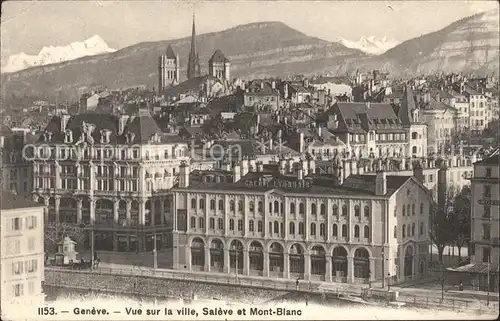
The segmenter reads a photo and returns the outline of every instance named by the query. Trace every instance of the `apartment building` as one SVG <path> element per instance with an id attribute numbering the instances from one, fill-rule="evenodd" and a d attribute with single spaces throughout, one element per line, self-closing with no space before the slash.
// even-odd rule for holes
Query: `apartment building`
<path id="1" fill-rule="evenodd" d="M 44 278 L 44 233 L 43 206 L 23 197 L 6 191 L 1 191 L 1 212 L 0 217 L 1 221 L 0 272 L 2 281 L 0 285 L 1 297 L 2 317 L 6 319 L 13 319 L 18 311 L 24 307 L 40 305 L 44 300 L 42 285 Z"/>
<path id="2" fill-rule="evenodd" d="M 249 167 L 243 162 L 235 162 L 231 170 L 214 172 L 198 171 L 191 172 L 188 164 L 182 166 L 178 185 L 172 189 L 175 204 L 174 227 L 174 268 L 180 270 L 230 273 L 275 278 L 317 280 L 353 283 L 362 283 L 389 278 L 392 282 L 407 279 L 418 279 L 426 274 L 428 258 L 428 226 L 429 210 L 432 199 L 427 189 L 413 177 L 389 176 L 381 170 L 374 176 L 363 175 L 361 170 L 354 172 L 345 179 L 342 170 L 344 163 L 337 158 L 329 167 L 329 172 L 325 174 L 316 173 L 314 160 L 304 160 L 290 168 L 283 159 L 275 165 L 258 163 L 255 171 L 248 171 Z"/>

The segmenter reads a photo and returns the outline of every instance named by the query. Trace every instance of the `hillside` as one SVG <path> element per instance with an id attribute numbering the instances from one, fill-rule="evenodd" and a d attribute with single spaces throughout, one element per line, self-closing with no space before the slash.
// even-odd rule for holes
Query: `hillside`
<path id="1" fill-rule="evenodd" d="M 499 58 L 498 54 L 500 33 L 499 26 L 499 10 L 493 10 L 462 19 L 438 31 L 421 36 L 404 42 L 372 60 L 372 64 L 376 66 L 382 66 L 388 71 L 395 73 L 425 74 L 435 72 L 461 72 L 479 71 L 484 72 L 498 71 L 499 65 Z"/>
<path id="2" fill-rule="evenodd" d="M 231 76 L 236 77 L 257 77 L 269 75 L 285 76 L 295 74 L 308 74 L 319 73 L 328 68 L 334 71 L 344 71 L 349 61 L 357 61 L 368 56 L 360 51 L 347 48 L 337 43 L 330 43 L 320 39 L 308 36 L 279 22 L 262 22 L 239 26 L 220 32 L 198 35 L 197 40 L 197 50 L 200 56 L 202 73 L 208 73 L 207 61 L 216 49 L 221 49 L 231 62 Z M 172 44 L 174 51 L 180 56 L 181 77 L 185 77 L 190 41 L 190 37 L 175 40 L 140 43 L 112 53 L 81 58 L 76 60 L 29 69 L 14 73 L 2 75 L 2 92 L 33 95 L 50 92 L 56 94 L 60 91 L 73 96 L 92 85 L 102 85 L 112 88 L 120 88 L 143 84 L 150 87 L 157 86 L 157 63 L 159 55 L 166 50 L 167 45 Z"/>

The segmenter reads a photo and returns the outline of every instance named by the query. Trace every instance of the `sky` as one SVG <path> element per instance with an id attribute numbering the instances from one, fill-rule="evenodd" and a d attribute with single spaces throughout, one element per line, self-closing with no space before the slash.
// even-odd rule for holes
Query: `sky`
<path id="1" fill-rule="evenodd" d="M 99 35 L 111 48 L 118 49 L 141 42 L 181 38 L 190 35 L 193 11 L 196 13 L 196 28 L 198 34 L 223 30 L 237 25 L 261 21 L 280 21 L 308 35 L 335 42 L 340 36 L 352 41 L 364 36 L 390 37 L 402 41 L 440 29 L 461 18 L 480 12 L 498 8 L 498 1 L 388 1 L 256 1 L 151 1 L 147 0 L 137 1 L 89 1 L 2 1 L 1 30 L 1 54 L 2 60 L 13 54 L 23 53 L 35 55 L 45 46 L 61 46 L 77 41 L 82 41 L 94 35 Z"/>

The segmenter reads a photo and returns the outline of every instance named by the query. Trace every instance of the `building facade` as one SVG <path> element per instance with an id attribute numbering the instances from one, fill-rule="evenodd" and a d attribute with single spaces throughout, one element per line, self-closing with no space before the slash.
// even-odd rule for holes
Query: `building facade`
<path id="1" fill-rule="evenodd" d="M 1 296 L 2 316 L 13 320 L 22 306 L 36 306 L 42 304 L 44 300 L 42 285 L 44 278 L 44 211 L 42 206 L 25 198 L 2 190 L 1 215 L 1 245 L 0 249 L 1 265 L 0 271 L 1 275 Z"/>
<path id="2" fill-rule="evenodd" d="M 33 163 L 33 199 L 47 206 L 45 221 L 47 225 L 56 222 L 71 224 L 85 224 L 85 229 L 95 231 L 95 249 L 103 251 L 140 252 L 153 249 L 153 238 L 158 249 L 168 244 L 168 232 L 171 225 L 169 213 L 171 206 L 167 190 L 175 184 L 178 176 L 180 161 L 189 161 L 188 146 L 175 134 L 167 134 L 162 132 L 147 110 L 140 110 L 137 116 L 92 114 L 81 114 L 71 117 L 53 118 L 38 142 Z"/>
<path id="3" fill-rule="evenodd" d="M 158 70 L 159 68 L 158 92 L 161 93 L 170 86 L 173 86 L 179 84 L 180 74 L 180 63 L 178 55 L 175 54 L 170 44 L 167 48 L 166 52 L 159 57 Z"/>
<path id="4" fill-rule="evenodd" d="M 283 161 L 274 172 L 265 171 L 262 164 L 257 164 L 255 172 L 248 172 L 246 163 L 237 163 L 226 175 L 200 172 L 191 173 L 187 164 L 181 171 L 178 186 L 173 188 L 175 206 L 174 227 L 174 268 L 181 270 L 233 273 L 266 277 L 360 283 L 389 278 L 392 282 L 408 279 L 417 279 L 426 274 L 428 255 L 428 213 L 431 200 L 428 190 L 412 177 L 388 176 L 382 171 L 375 176 L 359 175 L 354 173 L 344 180 L 340 163 L 332 165 L 330 174 L 316 176 L 313 164 L 303 161 L 291 171 Z M 304 176 L 304 167 L 309 171 Z"/>
<path id="5" fill-rule="evenodd" d="M 230 63 L 221 50 L 217 49 L 209 60 L 208 63 L 209 71 L 209 75 L 217 78 L 223 81 L 230 81 Z"/>

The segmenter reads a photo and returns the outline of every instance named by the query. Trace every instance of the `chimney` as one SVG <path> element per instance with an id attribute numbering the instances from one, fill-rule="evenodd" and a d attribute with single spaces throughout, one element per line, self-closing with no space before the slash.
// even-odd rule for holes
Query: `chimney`
<path id="1" fill-rule="evenodd" d="M 276 81 L 273 80 L 271 83 L 272 87 L 272 89 L 276 89 Z"/>
<path id="2" fill-rule="evenodd" d="M 335 184 L 339 186 L 341 186 L 342 185 L 344 181 L 344 176 L 343 169 L 340 165 L 339 168 L 338 166 L 334 172 L 336 177 L 336 181 Z"/>
<path id="3" fill-rule="evenodd" d="M 258 113 L 256 116 L 256 126 L 258 127 L 260 124 L 260 116 Z"/>
<path id="4" fill-rule="evenodd" d="M 288 172 L 291 173 L 293 172 L 293 166 L 294 168 L 293 164 L 294 166 L 293 159 L 291 158 L 289 159 L 288 160 Z"/>
<path id="5" fill-rule="evenodd" d="M 276 117 L 276 121 L 279 125 L 280 121 L 280 115 L 277 115 Z"/>
<path id="6" fill-rule="evenodd" d="M 315 174 L 315 170 L 316 168 L 315 164 L 315 160 L 312 158 L 308 160 L 309 166 L 309 173 L 314 174 Z"/>
<path id="7" fill-rule="evenodd" d="M 257 170 L 256 160 L 253 158 L 252 157 L 249 161 L 249 167 L 251 172 L 256 172 Z"/>
<path id="8" fill-rule="evenodd" d="M 269 152 L 273 152 L 272 151 L 274 147 L 272 135 L 269 139 Z"/>
<path id="9" fill-rule="evenodd" d="M 350 175 L 350 164 L 347 160 L 343 160 L 342 162 L 343 174 L 343 180 L 347 179 Z"/>
<path id="10" fill-rule="evenodd" d="M 298 169 L 302 169 L 303 175 L 306 176 L 308 175 L 308 165 L 307 161 L 301 160 L 300 163 L 300 168 Z"/>
<path id="11" fill-rule="evenodd" d="M 305 133 L 301 132 L 299 134 L 299 153 L 303 153 L 304 151 L 304 134 Z"/>
<path id="12" fill-rule="evenodd" d="M 260 82 L 262 83 L 260 85 L 262 86 L 260 86 L 263 91 L 264 87 L 264 82 Z"/>
<path id="13" fill-rule="evenodd" d="M 303 178 L 304 174 L 302 169 L 300 167 L 297 173 L 297 176 L 298 180 L 303 180 Z"/>
<path id="14" fill-rule="evenodd" d="M 377 196 L 384 196 L 387 192 L 387 179 L 386 172 L 382 171 L 383 170 L 378 170 L 376 174 L 375 185 L 376 191 L 375 191 Z"/>
<path id="15" fill-rule="evenodd" d="M 63 134 L 66 130 L 66 128 L 70 118 L 70 115 L 62 115 L 61 118 L 61 123 L 60 128 L 61 126 L 61 131 Z"/>
<path id="16" fill-rule="evenodd" d="M 278 135 L 278 144 L 280 148 L 282 144 L 282 131 L 280 128 L 278 131 L 277 137 Z"/>
<path id="17" fill-rule="evenodd" d="M 304 79 L 303 84 L 303 86 L 307 89 L 309 86 L 309 80 L 308 79 Z"/>
<path id="18" fill-rule="evenodd" d="M 261 148 L 261 152 L 262 154 L 266 154 L 267 147 L 263 137 L 261 139 L 261 145 L 260 143 Z"/>
<path id="19" fill-rule="evenodd" d="M 233 183 L 236 183 L 240 180 L 241 176 L 241 168 L 239 162 L 236 162 L 236 163 L 233 168 Z"/>
<path id="20" fill-rule="evenodd" d="M 118 136 L 123 135 L 126 124 L 129 117 L 128 115 L 120 115 L 118 127 Z M 132 119 L 131 120 L 132 122 Z"/>
<path id="21" fill-rule="evenodd" d="M 185 188 L 189 187 L 189 183 L 190 167 L 188 163 L 184 161 L 180 164 L 179 171 L 179 187 L 181 188 Z"/>
<path id="22" fill-rule="evenodd" d="M 424 179 L 423 168 L 421 165 L 415 165 L 413 169 L 413 175 L 419 182 L 423 184 L 424 183 Z"/>
<path id="23" fill-rule="evenodd" d="M 249 160 L 247 159 L 243 159 L 241 163 L 241 176 L 243 177 L 248 174 L 249 170 Z"/>
<path id="24" fill-rule="evenodd" d="M 257 163 L 257 171 L 259 172 L 263 172 L 263 162 L 261 161 Z"/>
<path id="25" fill-rule="evenodd" d="M 284 159 L 280 159 L 279 164 L 279 169 L 280 175 L 285 175 L 286 173 L 286 161 Z"/>
<path id="26" fill-rule="evenodd" d="M 286 82 L 284 85 L 284 98 L 287 99 L 288 97 L 288 85 Z"/>
<path id="27" fill-rule="evenodd" d="M 317 132 L 319 137 L 323 136 L 322 135 L 322 130 L 321 126 L 317 126 Z"/>

